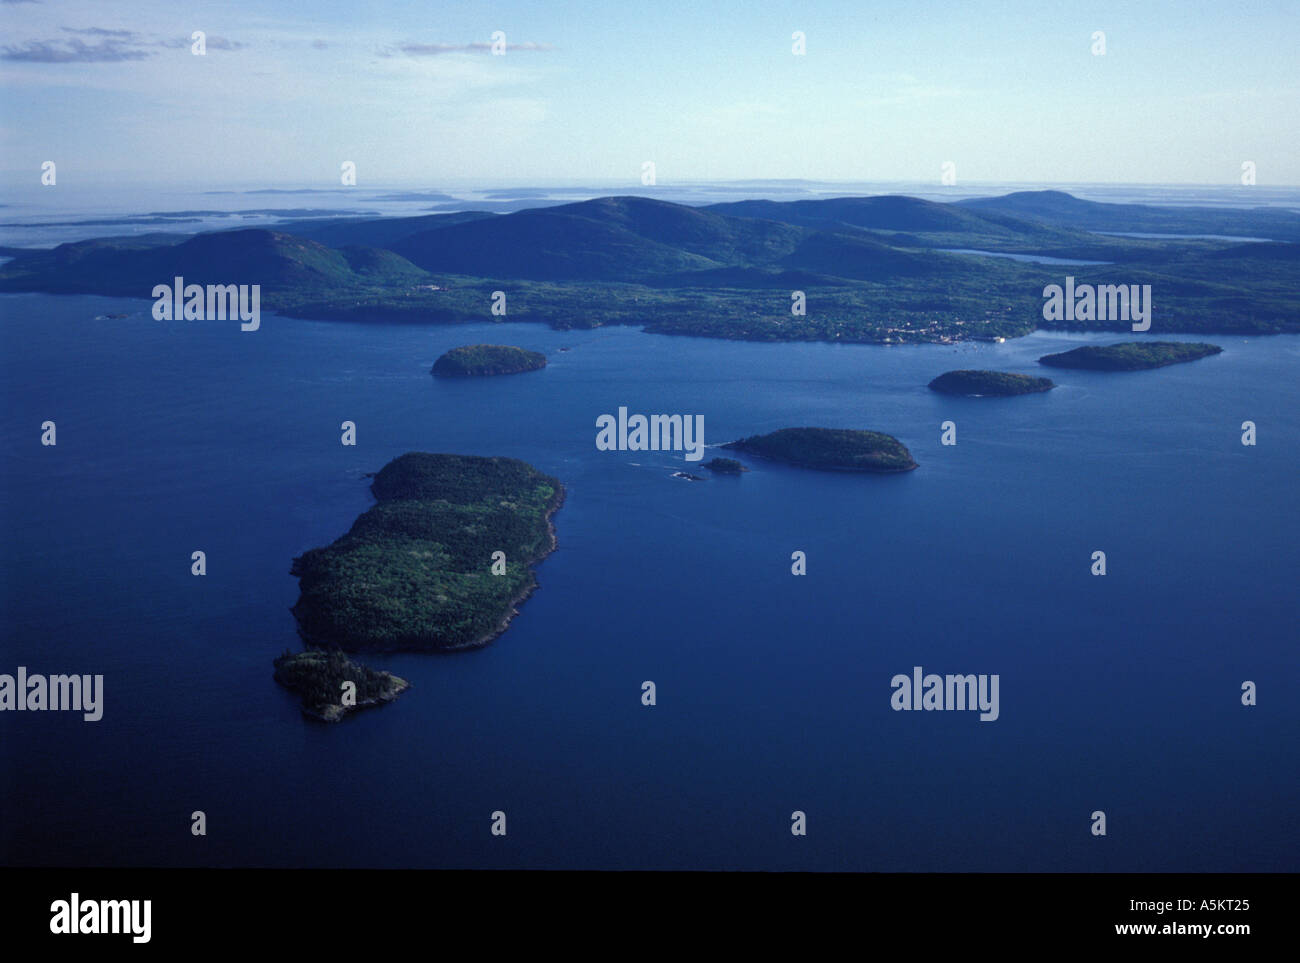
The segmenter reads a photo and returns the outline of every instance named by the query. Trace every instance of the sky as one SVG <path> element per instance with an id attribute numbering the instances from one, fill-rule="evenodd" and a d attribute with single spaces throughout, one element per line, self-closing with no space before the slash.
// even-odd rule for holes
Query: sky
<path id="1" fill-rule="evenodd" d="M 121 0 L 0 0 L 0 187 L 39 178 L 42 162 L 56 160 L 60 182 L 287 187 L 339 186 L 341 163 L 355 163 L 358 186 L 640 184 L 644 162 L 653 161 L 657 183 L 770 179 L 837 181 L 939 181 L 945 161 L 965 182 L 1239 184 L 1243 162 L 1254 162 L 1259 185 L 1300 185 L 1299 2 L 1119 2 L 769 2 L 762 0 L 435 3 L 325 0 Z M 206 54 L 191 53 L 191 35 L 200 29 L 206 36 Z M 505 34 L 505 54 L 489 50 L 495 31 Z M 796 30 L 805 36 L 805 54 L 792 53 Z M 1094 53 L 1096 31 L 1105 32 L 1105 54 Z"/>

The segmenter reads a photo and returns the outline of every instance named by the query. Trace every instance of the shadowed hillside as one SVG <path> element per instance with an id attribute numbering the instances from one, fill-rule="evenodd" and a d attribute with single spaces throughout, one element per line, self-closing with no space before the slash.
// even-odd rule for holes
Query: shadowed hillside
<path id="1" fill-rule="evenodd" d="M 332 248 L 294 236 L 260 229 L 202 234 L 181 242 L 140 249 L 110 240 L 71 243 L 16 259 L 0 271 L 0 290 L 44 290 L 62 293 L 87 293 L 147 297 L 155 284 L 168 283 L 177 275 L 194 284 L 259 284 L 269 290 L 355 287 L 383 283 L 413 283 L 424 277 L 424 273 L 392 251 L 358 247 Z"/>

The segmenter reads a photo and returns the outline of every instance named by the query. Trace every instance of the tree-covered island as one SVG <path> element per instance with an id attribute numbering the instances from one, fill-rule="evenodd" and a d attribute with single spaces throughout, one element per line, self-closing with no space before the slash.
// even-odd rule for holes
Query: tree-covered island
<path id="1" fill-rule="evenodd" d="M 955 370 L 943 374 L 930 381 L 928 387 L 932 390 L 946 394 L 976 397 L 1003 397 L 1049 391 L 1056 385 L 1048 378 L 984 370 Z"/>
<path id="2" fill-rule="evenodd" d="M 378 503 L 360 516 L 349 532 L 327 547 L 310 550 L 294 560 L 291 572 L 300 579 L 300 597 L 292 610 L 304 640 L 311 646 L 347 651 L 380 650 L 450 651 L 486 644 L 500 634 L 537 583 L 531 566 L 557 545 L 551 518 L 562 502 L 564 491 L 559 481 L 516 459 L 408 452 L 389 463 L 375 475 L 371 489 Z"/>
<path id="3" fill-rule="evenodd" d="M 872 472 L 900 472 L 915 469 L 917 465 L 904 445 L 890 435 L 872 431 L 818 428 L 784 428 L 768 434 L 741 439 L 720 446 L 797 466 L 822 470 Z"/>
<path id="4" fill-rule="evenodd" d="M 1083 346 L 1064 352 L 1046 355 L 1040 358 L 1038 363 L 1054 367 L 1114 371 L 1130 371 L 1151 369 L 1178 363 L 1188 362 L 1220 353 L 1222 348 L 1213 344 L 1197 342 L 1153 342 L 1127 342 L 1106 346 Z"/>
<path id="5" fill-rule="evenodd" d="M 465 377 L 521 373 L 546 367 L 546 356 L 540 353 L 513 346 L 479 344 L 453 348 L 439 357 L 432 367 L 431 373 L 440 377 Z"/>

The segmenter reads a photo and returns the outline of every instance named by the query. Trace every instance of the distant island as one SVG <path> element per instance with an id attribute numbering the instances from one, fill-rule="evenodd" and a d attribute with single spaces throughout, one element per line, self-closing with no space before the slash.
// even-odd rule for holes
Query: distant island
<path id="1" fill-rule="evenodd" d="M 360 516 L 347 534 L 326 547 L 310 550 L 294 560 L 291 573 L 300 579 L 300 598 L 292 609 L 302 637 L 310 646 L 348 651 L 379 650 L 449 651 L 483 645 L 499 635 L 537 584 L 531 565 L 555 549 L 556 539 L 551 519 L 565 496 L 561 482 L 516 459 L 408 452 L 389 463 L 375 475 L 371 489 L 378 503 Z"/>
<path id="2" fill-rule="evenodd" d="M 750 470 L 737 460 L 724 457 L 716 457 L 707 462 L 702 466 L 718 474 L 731 474 L 736 475 Z"/>
<path id="3" fill-rule="evenodd" d="M 1055 383 L 1047 378 L 984 370 L 955 370 L 943 374 L 930 381 L 928 387 L 932 390 L 945 394 L 981 397 L 1002 397 L 1049 391 L 1055 387 Z"/>
<path id="4" fill-rule="evenodd" d="M 1220 353 L 1222 348 L 1213 344 L 1194 342 L 1126 342 L 1107 346 L 1085 346 L 1039 358 L 1040 364 L 1056 367 L 1094 370 L 1125 371 L 1143 370 L 1192 361 Z"/>
<path id="5" fill-rule="evenodd" d="M 546 355 L 514 346 L 479 344 L 453 348 L 437 359 L 431 370 L 432 374 L 442 377 L 467 377 L 521 373 L 546 367 Z"/>
<path id="6" fill-rule="evenodd" d="M 292 655 L 287 651 L 275 660 L 274 679 L 300 696 L 303 714 L 327 722 L 338 722 L 351 712 L 391 701 L 410 686 L 409 682 L 390 673 L 371 669 L 350 660 L 341 652 L 308 651 Z M 343 705 L 344 684 L 351 681 L 355 686 L 355 704 Z"/>
<path id="7" fill-rule="evenodd" d="M 915 469 L 917 465 L 906 447 L 890 435 L 872 431 L 818 428 L 785 428 L 768 434 L 740 439 L 721 446 L 798 466 L 823 470 L 871 472 L 900 472 Z"/>

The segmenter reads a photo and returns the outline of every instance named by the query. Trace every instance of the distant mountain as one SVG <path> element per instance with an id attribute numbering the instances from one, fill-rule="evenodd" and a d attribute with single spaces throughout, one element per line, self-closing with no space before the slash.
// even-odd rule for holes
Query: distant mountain
<path id="1" fill-rule="evenodd" d="M 841 228 L 848 227 L 907 232 L 924 231 L 962 231 L 985 226 L 985 221 L 979 216 L 947 204 L 898 195 L 851 197 L 794 201 L 746 200 L 708 205 L 701 210 L 733 217 L 759 218 L 815 228 Z"/>
<path id="2" fill-rule="evenodd" d="M 141 248 L 114 239 L 77 242 L 16 258 L 0 271 L 0 290 L 41 290 L 68 293 L 90 293 L 147 297 L 154 286 L 181 275 L 190 284 L 259 284 L 268 291 L 314 288 L 332 289 L 394 283 L 411 284 L 426 278 L 425 273 L 391 251 L 360 247 L 332 248 L 298 237 L 267 230 L 249 229 L 196 235 L 185 241 Z"/>
<path id="3" fill-rule="evenodd" d="M 1136 208 L 1141 205 L 1121 205 L 1086 201 L 1065 192 L 1053 190 L 1015 192 L 997 197 L 968 199 L 955 202 L 954 206 L 980 211 L 993 211 L 1010 213 L 1025 217 L 1054 220 L 1080 217 L 1097 209 Z"/>
<path id="4" fill-rule="evenodd" d="M 276 225 L 275 231 L 309 239 L 333 247 L 359 245 L 385 248 L 406 237 L 444 227 L 497 216 L 483 211 L 462 212 L 404 217 L 358 218 L 354 217 L 289 221 Z"/>
<path id="5" fill-rule="evenodd" d="M 859 281 L 881 281 L 893 278 L 912 278 L 971 273 L 979 270 L 964 259 L 941 254 L 918 254 L 901 250 L 863 235 L 824 231 L 811 231 L 804 237 L 794 251 L 781 259 L 780 263 L 786 267 Z"/>
<path id="6" fill-rule="evenodd" d="M 880 242 L 900 247 L 988 249 L 998 251 L 1035 253 L 1103 260 L 1117 260 L 1142 253 L 1149 244 L 1114 238 L 1102 238 L 1072 226 L 1066 221 L 1055 223 L 994 210 L 971 211 L 961 206 L 896 195 L 789 201 L 750 200 L 709 205 L 704 210 L 729 216 L 758 218 L 827 231 L 871 236 Z"/>
<path id="7" fill-rule="evenodd" d="M 417 234 L 398 242 L 393 249 L 427 270 L 490 277 L 547 280 L 640 280 L 667 274 L 715 269 L 752 260 L 742 255 L 766 248 L 783 255 L 795 247 L 797 232 L 779 225 L 766 226 L 750 221 L 732 221 L 680 205 L 640 198 L 618 197 L 533 209 Z"/>
<path id="8" fill-rule="evenodd" d="M 877 279 L 890 276 L 916 276 L 941 270 L 931 258 L 900 251 L 864 238 L 747 217 L 729 217 L 698 208 L 639 197 L 609 197 L 473 221 L 407 237 L 392 248 L 413 263 L 430 271 L 489 277 L 552 280 L 656 281 L 667 278 L 687 283 L 692 275 L 760 279 L 788 269 L 851 279 Z"/>
<path id="9" fill-rule="evenodd" d="M 1277 241 L 1300 242 L 1300 214 L 1285 209 L 1258 207 L 1245 209 L 1236 208 L 1158 207 L 1148 205 L 1100 203 L 1080 199 L 1061 191 L 1014 192 L 1001 197 L 972 199 L 955 202 L 954 206 L 983 215 L 1006 214 L 1042 223 L 1103 232 L 1231 236 L 1265 238 Z M 1247 199 L 1249 188 L 1243 188 L 1243 200 Z"/>
<path id="10" fill-rule="evenodd" d="M 656 332 L 770 341 L 805 340 L 907 342 L 1019 336 L 1041 324 L 1043 286 L 1071 273 L 1089 284 L 1151 284 L 1158 304 L 1155 323 L 1166 332 L 1282 332 L 1296 329 L 1298 244 L 1111 237 L 1094 231 L 1284 236 L 1300 216 L 1287 211 L 1187 210 L 1096 204 L 1056 192 L 1033 192 L 952 205 L 896 196 L 784 202 L 746 201 L 700 208 L 641 197 L 608 197 L 496 215 L 479 212 L 377 220 L 341 217 L 292 225 L 293 231 L 255 229 L 86 241 L 37 252 L 21 252 L 0 267 L 0 290 L 150 296 L 154 286 L 181 275 L 190 284 L 261 284 L 265 306 L 303 318 L 417 322 L 486 320 L 497 289 L 510 289 L 510 318 L 570 328 L 639 323 Z M 948 253 L 949 249 L 1029 255 L 1026 261 Z M 805 291 L 807 313 L 792 314 L 790 292 Z M 1061 264 L 1031 263 L 1034 255 L 1072 259 Z M 1111 331 L 1116 323 L 1098 320 L 1083 327 Z"/>
<path id="11" fill-rule="evenodd" d="M 482 278 L 563 281 L 633 282 L 679 286 L 778 287 L 920 277 L 977 270 L 965 261 L 901 250 L 854 229 L 822 230 L 747 217 L 728 217 L 693 207 L 639 197 L 611 197 L 499 215 L 472 213 L 378 220 L 337 219 L 291 226 L 292 231 L 248 229 L 163 238 L 148 247 L 133 239 L 94 240 L 61 245 L 50 251 L 25 253 L 0 270 L 0 289 L 133 294 L 178 275 L 196 283 L 261 283 L 265 289 L 333 289 L 380 283 L 410 286 L 431 272 Z"/>

